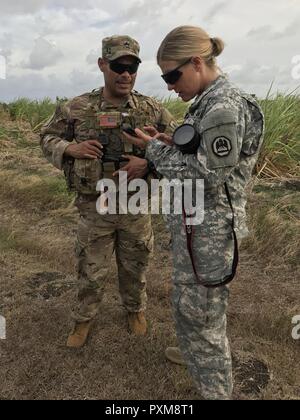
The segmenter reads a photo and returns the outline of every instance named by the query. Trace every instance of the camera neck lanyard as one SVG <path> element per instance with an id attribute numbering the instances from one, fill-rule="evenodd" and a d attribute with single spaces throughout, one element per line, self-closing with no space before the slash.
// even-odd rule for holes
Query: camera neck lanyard
<path id="1" fill-rule="evenodd" d="M 232 267 L 232 271 L 230 275 L 226 276 L 224 280 L 220 283 L 213 285 L 202 280 L 199 276 L 197 271 L 195 259 L 193 250 L 193 246 L 194 226 L 187 224 L 187 216 L 185 210 L 183 206 L 183 213 L 186 233 L 187 239 L 187 247 L 190 257 L 193 269 L 197 282 L 201 285 L 208 288 L 215 288 L 227 285 L 234 279 L 239 261 L 239 257 L 238 242 L 237 237 L 235 231 L 235 218 L 234 211 L 227 183 L 224 184 L 227 198 L 232 212 L 232 229 L 234 244 L 234 251 Z"/>

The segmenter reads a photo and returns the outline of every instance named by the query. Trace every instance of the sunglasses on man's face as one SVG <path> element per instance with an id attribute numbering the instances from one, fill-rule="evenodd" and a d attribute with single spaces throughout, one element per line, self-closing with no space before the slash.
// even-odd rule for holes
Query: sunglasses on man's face
<path id="1" fill-rule="evenodd" d="M 176 68 L 166 73 L 161 76 L 166 83 L 172 85 L 173 85 L 179 80 L 183 73 L 183 72 L 179 70 L 182 67 L 188 63 L 191 62 L 192 58 L 189 58 L 188 60 L 180 65 Z"/>
<path id="2" fill-rule="evenodd" d="M 109 61 L 109 66 L 112 71 L 120 75 L 126 72 L 127 72 L 131 75 L 137 73 L 138 68 L 140 63 L 138 62 L 136 62 L 132 64 L 123 64 L 119 62 L 115 61 L 111 61 L 110 63 Z"/>

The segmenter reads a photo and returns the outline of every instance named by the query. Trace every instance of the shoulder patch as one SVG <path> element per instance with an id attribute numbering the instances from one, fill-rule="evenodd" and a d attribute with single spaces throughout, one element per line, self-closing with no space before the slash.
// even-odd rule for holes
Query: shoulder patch
<path id="1" fill-rule="evenodd" d="M 215 139 L 212 144 L 213 153 L 217 156 L 220 157 L 224 157 L 229 156 L 232 150 L 232 144 L 231 140 L 226 137 L 222 136 L 216 138 Z"/>

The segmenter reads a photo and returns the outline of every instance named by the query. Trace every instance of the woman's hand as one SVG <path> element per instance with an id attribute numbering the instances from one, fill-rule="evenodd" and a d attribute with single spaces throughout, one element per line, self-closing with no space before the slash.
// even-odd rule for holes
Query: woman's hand
<path id="1" fill-rule="evenodd" d="M 144 129 L 149 135 L 145 134 L 142 130 L 138 129 L 135 129 L 136 137 L 123 132 L 123 134 L 125 138 L 129 143 L 133 144 L 142 149 L 145 149 L 149 143 L 153 140 L 157 139 L 163 142 L 167 145 L 173 145 L 172 141 L 172 137 L 169 136 L 163 133 L 159 133 L 154 127 L 146 126 L 145 125 Z"/>
<path id="2" fill-rule="evenodd" d="M 173 146 L 173 142 L 172 137 L 164 133 L 160 133 L 153 127 L 149 126 L 145 126 L 144 129 L 151 137 L 159 140 L 165 143 L 166 145 Z"/>
<path id="3" fill-rule="evenodd" d="M 141 149 L 145 149 L 149 143 L 152 139 L 152 137 L 143 133 L 143 131 L 139 129 L 135 129 L 136 136 L 133 136 L 123 131 L 122 133 L 127 141 L 132 144 L 135 145 Z"/>

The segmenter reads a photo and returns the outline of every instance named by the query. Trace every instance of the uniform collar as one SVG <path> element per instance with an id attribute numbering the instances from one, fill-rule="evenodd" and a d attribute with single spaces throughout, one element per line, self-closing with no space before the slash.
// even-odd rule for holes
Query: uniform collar
<path id="1" fill-rule="evenodd" d="M 131 92 L 129 97 L 128 100 L 118 107 L 109 102 L 104 99 L 103 95 L 104 87 L 102 87 L 99 92 L 99 100 L 101 109 L 108 109 L 106 108 L 115 109 L 120 109 L 129 108 L 133 109 L 137 108 L 137 105 L 136 100 L 134 94 L 134 92 Z"/>
<path id="2" fill-rule="evenodd" d="M 197 107 L 198 109 L 199 104 L 203 99 L 206 96 L 212 91 L 223 84 L 227 79 L 226 75 L 222 74 L 220 75 L 219 75 L 217 79 L 212 82 L 204 92 L 197 96 L 195 100 L 191 106 L 190 107 L 190 111 L 193 112 Z"/>

